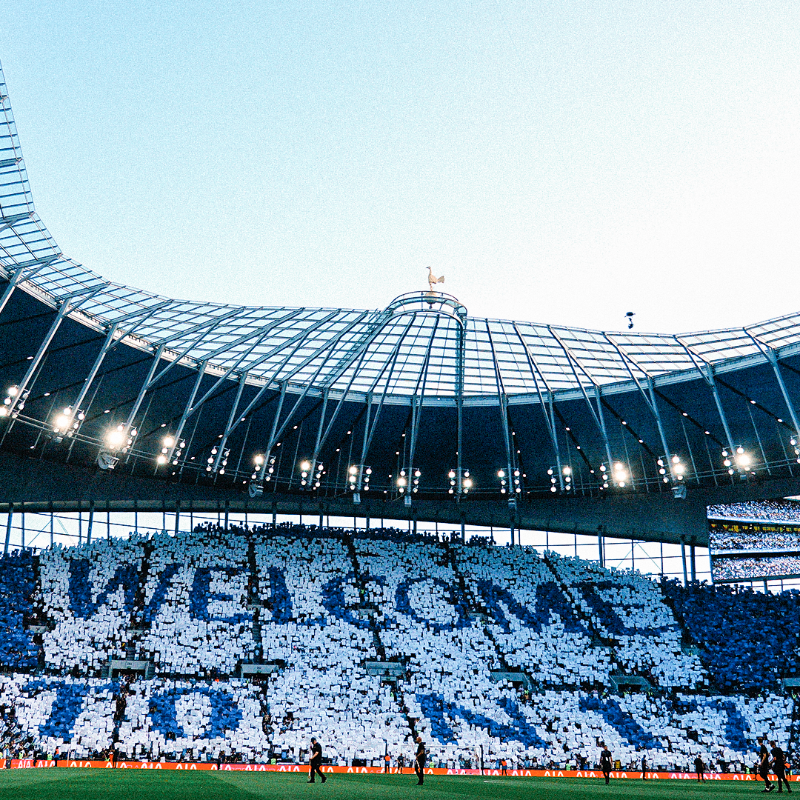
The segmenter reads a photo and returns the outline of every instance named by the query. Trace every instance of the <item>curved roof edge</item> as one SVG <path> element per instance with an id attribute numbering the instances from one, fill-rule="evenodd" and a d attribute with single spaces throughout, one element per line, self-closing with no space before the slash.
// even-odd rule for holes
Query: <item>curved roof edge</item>
<path id="1" fill-rule="evenodd" d="M 501 394 L 513 402 L 539 402 L 543 397 L 581 395 L 589 388 L 611 393 L 638 389 L 642 382 L 667 383 L 695 379 L 710 370 L 730 371 L 792 353 L 800 349 L 800 312 L 744 327 L 679 334 L 612 332 L 510 320 L 466 317 L 462 332 L 455 317 L 432 312 L 424 303 L 404 314 L 391 313 L 392 305 L 383 310 L 235 306 L 173 299 L 103 279 L 100 275 L 65 257 L 36 213 L 4 77 L 0 66 L 0 274 L 9 283 L 0 298 L 0 311 L 17 286 L 57 309 L 69 300 L 69 315 L 83 323 L 106 330 L 111 326 L 133 346 L 203 369 L 261 385 L 312 386 L 314 391 L 350 395 L 385 394 L 405 403 L 413 395 L 422 395 L 426 402 L 452 402 L 457 396 L 474 403 L 493 403 Z"/>

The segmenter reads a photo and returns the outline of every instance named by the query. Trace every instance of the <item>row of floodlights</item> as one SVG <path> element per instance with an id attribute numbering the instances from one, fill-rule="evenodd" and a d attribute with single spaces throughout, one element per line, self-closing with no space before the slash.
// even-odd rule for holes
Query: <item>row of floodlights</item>
<path id="1" fill-rule="evenodd" d="M 85 411 L 68 406 L 56 413 L 51 424 L 52 430 L 57 439 L 75 436 L 85 419 Z M 104 437 L 104 445 L 113 452 L 127 452 L 139 432 L 135 428 L 120 424 L 107 430 Z M 609 469 L 604 463 L 599 466 L 601 486 L 606 490 L 612 483 L 623 489 L 631 482 L 630 472 L 622 462 L 616 461 Z M 731 476 L 737 469 L 742 472 L 751 471 L 753 457 L 741 446 L 722 450 L 723 464 Z M 687 469 L 678 455 L 660 457 L 657 462 L 663 483 L 683 482 Z M 0 408 L 0 417 L 16 418 L 24 407 L 29 391 L 22 391 L 16 386 L 10 386 Z M 157 463 L 162 466 L 170 461 L 177 467 L 187 443 L 168 434 L 163 440 Z M 300 462 L 301 486 L 319 488 L 324 471 L 323 463 Z M 468 469 L 461 469 L 460 482 L 458 470 L 452 468 L 448 473 L 450 494 L 469 492 L 475 486 Z M 363 465 L 354 465 L 349 468 L 348 483 L 352 491 L 368 490 L 372 469 Z M 399 493 L 418 492 L 421 470 L 401 470 L 395 482 Z M 520 471 L 516 468 L 508 473 L 502 469 L 497 472 L 501 487 L 501 493 L 521 493 Z M 217 471 L 224 475 L 230 450 L 226 449 L 220 456 L 218 449 L 213 447 L 206 468 L 207 472 Z M 261 474 L 265 481 L 271 481 L 275 468 L 275 456 L 271 456 L 265 469 L 265 456 L 256 454 L 254 480 Z M 572 467 L 564 466 L 561 471 L 563 489 L 570 492 L 573 487 Z M 550 467 L 546 473 L 550 476 L 551 492 L 558 491 L 558 467 Z M 800 450 L 797 438 L 793 436 L 789 441 L 800 464 Z"/>
<path id="2" fill-rule="evenodd" d="M 608 489 L 612 482 L 620 488 L 625 488 L 631 480 L 628 468 L 622 462 L 616 461 L 612 466 L 610 470 L 604 463 L 599 466 L 602 489 Z M 569 492 L 573 490 L 573 471 L 570 466 L 566 465 L 561 468 L 562 483 L 564 491 Z M 555 494 L 559 489 L 558 466 L 548 468 L 547 473 L 550 478 L 550 491 Z"/>

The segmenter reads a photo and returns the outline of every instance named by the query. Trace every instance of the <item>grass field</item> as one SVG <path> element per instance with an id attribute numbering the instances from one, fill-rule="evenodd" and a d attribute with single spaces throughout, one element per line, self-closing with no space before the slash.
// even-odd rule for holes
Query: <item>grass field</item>
<path id="1" fill-rule="evenodd" d="M 663 780 L 657 781 L 619 780 L 606 787 L 601 779 L 499 778 L 428 776 L 423 787 L 416 787 L 413 776 L 372 776 L 332 775 L 326 784 L 307 785 L 305 774 L 222 772 L 173 772 L 31 769 L 0 771 L 0 798 L 14 800 L 88 800 L 112 798 L 123 800 L 234 800 L 324 798 L 331 800 L 376 800 L 423 796 L 429 800 L 471 800 L 475 798 L 496 798 L 504 800 L 561 800 L 566 795 L 572 800 L 591 800 L 602 797 L 626 800 L 694 800 L 700 798 L 734 800 L 761 793 L 761 782 L 710 781 L 702 785 L 692 781 Z"/>

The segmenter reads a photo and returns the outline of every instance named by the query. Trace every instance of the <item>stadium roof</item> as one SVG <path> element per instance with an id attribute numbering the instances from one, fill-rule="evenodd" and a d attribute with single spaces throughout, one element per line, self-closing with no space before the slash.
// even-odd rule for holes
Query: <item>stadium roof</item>
<path id="1" fill-rule="evenodd" d="M 396 498 L 401 470 L 422 470 L 421 495 L 459 494 L 469 467 L 475 493 L 486 497 L 515 492 L 510 477 L 519 473 L 519 500 L 545 493 L 597 496 L 609 488 L 670 494 L 674 487 L 790 477 L 798 471 L 792 442 L 800 430 L 795 410 L 800 392 L 800 313 L 744 327 L 677 335 L 589 330 L 536 323 L 471 317 L 455 297 L 435 292 L 409 293 L 378 310 L 239 306 L 176 300 L 108 281 L 64 255 L 36 213 L 4 79 L 0 70 L 0 387 L 6 388 L 4 448 L 93 465 L 101 448 L 131 467 L 163 456 L 164 477 L 245 484 L 270 478 L 285 491 L 299 491 L 298 462 L 326 465 L 318 491 L 346 492 L 352 464 L 374 467 L 373 489 Z M 132 442 L 123 448 L 108 445 L 109 421 L 118 427 Z M 63 412 L 70 419 L 66 430 L 54 430 L 53 418 Z"/>
<path id="2" fill-rule="evenodd" d="M 530 402 L 532 396 L 570 394 L 587 387 L 630 388 L 631 382 L 652 379 L 673 380 L 692 375 L 712 364 L 721 371 L 738 368 L 743 360 L 766 361 L 768 351 L 794 350 L 800 342 L 800 313 L 740 328 L 680 334 L 607 332 L 529 322 L 468 317 L 454 299 L 444 295 L 428 304 L 421 295 L 408 295 L 417 303 L 393 304 L 382 310 L 269 307 L 249 307 L 176 300 L 110 281 L 65 256 L 36 213 L 4 80 L 0 71 L 3 119 L 0 129 L 1 274 L 55 307 L 82 292 L 80 304 L 72 314 L 97 327 L 122 322 L 141 347 L 164 347 L 165 357 L 181 357 L 186 363 L 247 374 L 249 381 L 294 384 L 347 393 L 387 392 L 394 401 L 409 403 L 412 395 L 421 396 L 425 404 L 463 392 L 465 401 L 497 402 L 500 394 Z M 464 328 L 463 390 L 459 385 L 458 351 L 462 324 Z M 462 320 L 449 303 L 465 315 Z"/>

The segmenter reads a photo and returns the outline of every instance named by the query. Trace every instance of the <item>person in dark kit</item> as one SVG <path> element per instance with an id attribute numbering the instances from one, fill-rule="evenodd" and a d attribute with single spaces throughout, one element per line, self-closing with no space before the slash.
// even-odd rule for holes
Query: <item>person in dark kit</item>
<path id="1" fill-rule="evenodd" d="M 758 759 L 758 774 L 765 783 L 764 794 L 774 790 L 774 785 L 769 781 L 770 761 L 770 756 L 769 751 L 766 746 L 765 737 L 758 737 L 759 748 Z"/>
<path id="2" fill-rule="evenodd" d="M 604 776 L 606 785 L 608 785 L 610 780 L 610 775 L 612 768 L 612 757 L 611 753 L 607 748 L 604 742 L 601 745 L 602 749 L 600 753 L 600 768 Z"/>
<path id="3" fill-rule="evenodd" d="M 641 762 L 641 773 L 642 780 L 647 780 L 647 759 L 644 755 Z"/>
<path id="4" fill-rule="evenodd" d="M 703 761 L 701 756 L 698 754 L 694 760 L 694 764 L 698 782 L 705 782 L 705 765 Z"/>
<path id="5" fill-rule="evenodd" d="M 778 793 L 782 793 L 782 784 L 785 785 L 787 792 L 791 794 L 791 789 L 786 774 L 786 758 L 783 750 L 779 747 L 775 741 L 771 742 L 772 747 L 771 751 L 772 761 L 772 770 L 777 779 Z"/>
<path id="6" fill-rule="evenodd" d="M 417 747 L 417 751 L 414 764 L 414 769 L 418 779 L 417 785 L 423 785 L 424 777 L 424 770 L 426 762 L 426 749 L 421 737 L 419 735 L 416 739 Z"/>
<path id="7" fill-rule="evenodd" d="M 320 744 L 315 737 L 311 737 L 310 760 L 310 767 L 308 783 L 315 783 L 315 774 L 319 774 L 322 783 L 326 783 L 326 778 L 321 772 L 320 768 L 322 760 L 322 749 Z"/>

